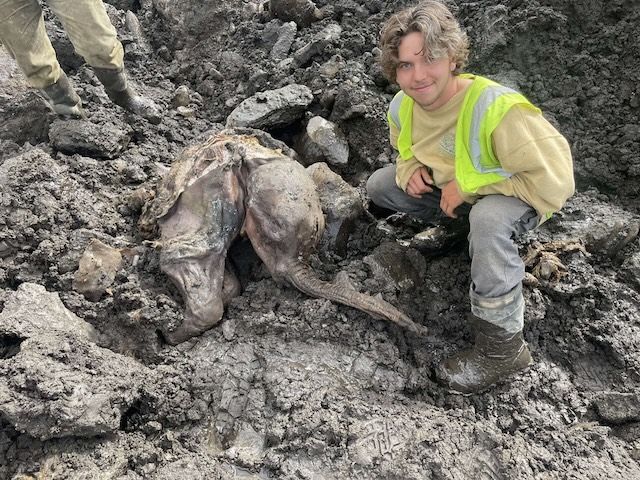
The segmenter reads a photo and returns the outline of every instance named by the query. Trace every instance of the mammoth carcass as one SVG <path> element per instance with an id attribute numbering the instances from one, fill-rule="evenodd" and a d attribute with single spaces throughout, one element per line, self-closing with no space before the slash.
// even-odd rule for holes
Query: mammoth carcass
<path id="1" fill-rule="evenodd" d="M 276 281 L 293 286 L 312 297 L 325 298 L 364 311 L 377 318 L 384 318 L 415 332 L 424 333 L 425 328 L 415 323 L 406 315 L 384 300 L 320 280 L 305 262 L 321 240 L 324 229 L 324 217 L 315 185 L 303 166 L 294 159 L 295 152 L 263 132 L 245 129 L 224 130 L 203 143 L 186 149 L 158 185 L 155 197 L 146 204 L 139 222 L 140 230 L 145 237 L 152 238 L 158 226 L 160 233 L 160 267 L 179 289 L 186 306 L 183 324 L 164 336 L 170 344 L 178 344 L 202 333 L 219 322 L 229 301 L 240 293 L 240 283 L 226 263 L 228 249 L 242 231 L 248 236 L 254 249 Z"/>

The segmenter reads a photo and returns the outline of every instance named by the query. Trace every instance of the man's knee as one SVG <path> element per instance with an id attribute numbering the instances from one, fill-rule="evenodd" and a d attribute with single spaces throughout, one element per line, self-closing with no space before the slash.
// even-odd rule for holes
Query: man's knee
<path id="1" fill-rule="evenodd" d="M 366 191 L 369 197 L 371 198 L 376 196 L 379 190 L 379 182 L 377 181 L 376 174 L 378 172 L 373 172 L 366 182 Z"/>
<path id="2" fill-rule="evenodd" d="M 469 214 L 469 220 L 472 230 L 483 230 L 487 228 L 498 228 L 504 222 L 505 218 L 496 202 L 490 201 L 488 197 L 486 197 L 475 204 Z"/>
<path id="3" fill-rule="evenodd" d="M 483 198 L 474 205 L 470 213 L 470 224 L 477 229 L 483 229 L 483 226 L 487 226 L 492 231 L 518 235 L 529 229 L 534 228 L 538 224 L 539 218 L 537 212 L 529 205 L 525 202 L 515 197 L 499 195 L 490 195 Z"/>
<path id="4" fill-rule="evenodd" d="M 490 225 L 496 228 L 508 228 L 531 208 L 524 202 L 518 198 L 499 195 L 490 195 L 483 198 L 476 203 L 471 210 L 470 215 L 470 223 L 479 227 L 483 225 Z"/>
<path id="5" fill-rule="evenodd" d="M 366 186 L 366 191 L 368 196 L 374 203 L 378 204 L 385 194 L 388 193 L 389 186 L 386 178 L 387 176 L 381 172 L 383 170 L 378 170 L 373 172 L 367 181 Z"/>

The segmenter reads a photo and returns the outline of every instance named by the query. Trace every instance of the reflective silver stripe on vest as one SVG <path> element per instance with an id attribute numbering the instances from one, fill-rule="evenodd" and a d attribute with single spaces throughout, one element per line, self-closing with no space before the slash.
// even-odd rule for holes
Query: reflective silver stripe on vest
<path id="1" fill-rule="evenodd" d="M 469 144 L 472 163 L 477 172 L 482 173 L 495 173 L 508 179 L 513 174 L 505 172 L 501 167 L 488 168 L 483 166 L 481 162 L 480 135 L 480 126 L 487 110 L 500 95 L 518 93 L 518 92 L 510 88 L 499 85 L 488 86 L 481 94 L 473 109 L 470 132 Z M 392 100 L 389 107 L 389 113 L 393 121 L 399 130 L 401 130 L 400 113 L 401 104 L 405 94 L 401 91 Z"/>
<path id="2" fill-rule="evenodd" d="M 389 113 L 393 121 L 399 130 L 401 129 L 400 115 L 399 114 L 402 101 L 404 97 L 404 92 L 399 92 L 393 99 L 389 107 Z"/>
<path id="3" fill-rule="evenodd" d="M 470 133 L 469 143 L 472 162 L 477 172 L 482 173 L 495 173 L 506 178 L 510 178 L 513 174 L 505 172 L 501 167 L 488 168 L 482 165 L 481 161 L 480 134 L 480 126 L 488 108 L 494 103 L 496 99 L 502 95 L 506 94 L 519 93 L 512 89 L 499 85 L 487 87 L 481 94 L 473 109 Z"/>

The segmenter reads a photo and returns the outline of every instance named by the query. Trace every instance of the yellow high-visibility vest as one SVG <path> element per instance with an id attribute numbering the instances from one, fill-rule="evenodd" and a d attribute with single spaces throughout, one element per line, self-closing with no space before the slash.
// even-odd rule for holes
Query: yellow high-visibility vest
<path id="1" fill-rule="evenodd" d="M 455 175 L 461 190 L 466 193 L 475 194 L 479 188 L 509 178 L 512 174 L 504 171 L 494 153 L 492 147 L 491 135 L 511 106 L 518 105 L 533 109 L 541 115 L 540 110 L 528 101 L 523 95 L 512 89 L 498 84 L 484 77 L 461 73 L 460 77 L 474 80 L 466 92 L 456 126 L 455 151 Z M 387 116 L 389 122 L 399 130 L 397 145 L 401 159 L 406 160 L 413 157 L 412 120 L 414 100 L 400 90 L 391 102 Z"/>

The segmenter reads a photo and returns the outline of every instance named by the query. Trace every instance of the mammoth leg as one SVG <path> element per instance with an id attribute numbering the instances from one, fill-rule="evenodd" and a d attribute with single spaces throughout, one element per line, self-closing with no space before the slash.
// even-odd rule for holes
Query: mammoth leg
<path id="1" fill-rule="evenodd" d="M 183 323 L 176 329 L 164 335 L 170 344 L 180 343 L 200 334 L 212 327 L 223 317 L 225 302 L 239 292 L 238 281 L 232 273 L 225 269 L 227 250 L 239 232 L 244 218 L 243 195 L 233 168 L 218 168 L 199 178 L 183 192 L 174 206 L 160 222 L 163 248 L 160 255 L 160 266 L 180 291 L 186 306 Z"/>

